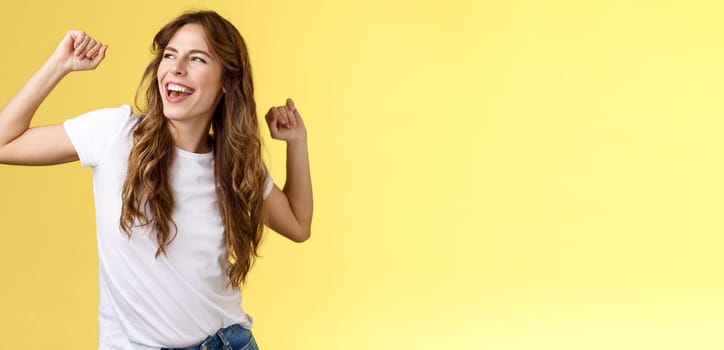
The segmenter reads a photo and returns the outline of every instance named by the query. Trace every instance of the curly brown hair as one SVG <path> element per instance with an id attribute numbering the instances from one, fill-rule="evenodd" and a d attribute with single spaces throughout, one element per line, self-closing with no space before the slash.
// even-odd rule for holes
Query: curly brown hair
<path id="1" fill-rule="evenodd" d="M 225 91 L 213 114 L 209 138 L 213 145 L 215 179 L 220 213 L 224 227 L 224 235 L 228 264 L 227 271 L 229 285 L 236 289 L 243 283 L 254 260 L 258 255 L 257 250 L 261 239 L 263 228 L 262 210 L 264 189 L 267 173 L 261 157 L 262 142 L 260 137 L 249 57 L 245 42 L 237 29 L 227 20 L 214 11 L 197 11 L 183 14 L 163 27 L 154 37 L 152 48 L 154 58 L 145 69 L 142 80 L 136 95 L 136 106 L 142 112 L 133 134 L 133 147 L 130 153 L 127 173 L 122 192 L 122 209 L 120 223 L 122 231 L 130 237 L 133 226 L 150 226 L 155 233 L 158 246 L 156 257 L 166 253 L 165 249 L 176 236 L 176 228 L 171 216 L 175 205 L 169 182 L 169 170 L 174 158 L 174 145 L 168 122 L 163 113 L 162 98 L 156 75 L 165 48 L 176 31 L 187 24 L 198 24 L 204 29 L 212 54 L 222 63 L 222 81 Z M 146 109 L 139 107 L 139 97 L 144 94 Z"/>

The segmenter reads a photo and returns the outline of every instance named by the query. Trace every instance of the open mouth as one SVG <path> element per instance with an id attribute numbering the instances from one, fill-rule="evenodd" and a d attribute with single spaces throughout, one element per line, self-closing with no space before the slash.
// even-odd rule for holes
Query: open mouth
<path id="1" fill-rule="evenodd" d="M 172 83 L 170 83 L 166 85 L 167 96 L 168 95 L 169 97 L 176 98 L 190 95 L 194 93 L 194 90 L 188 87 Z"/>

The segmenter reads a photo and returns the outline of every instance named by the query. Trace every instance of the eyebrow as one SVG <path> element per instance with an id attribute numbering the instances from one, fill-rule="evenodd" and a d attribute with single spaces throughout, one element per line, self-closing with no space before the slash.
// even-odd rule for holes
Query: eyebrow
<path id="1" fill-rule="evenodd" d="M 198 53 L 203 54 L 209 57 L 210 58 L 212 57 L 209 53 L 203 50 L 194 49 L 187 51 L 191 54 Z M 168 46 L 164 50 L 171 51 L 176 53 L 180 52 L 178 50 L 172 47 Z"/>

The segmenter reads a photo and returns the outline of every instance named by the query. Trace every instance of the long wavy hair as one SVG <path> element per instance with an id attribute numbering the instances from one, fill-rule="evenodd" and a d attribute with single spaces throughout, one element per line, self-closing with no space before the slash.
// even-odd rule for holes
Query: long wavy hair
<path id="1" fill-rule="evenodd" d="M 267 174 L 261 158 L 261 141 L 254 97 L 251 69 L 246 45 L 238 30 L 228 21 L 213 11 L 198 11 L 184 14 L 167 24 L 155 35 L 152 46 L 153 59 L 145 69 L 141 83 L 136 94 L 136 106 L 142 113 L 133 134 L 133 147 L 130 153 L 127 174 L 122 192 L 122 207 L 120 226 L 123 232 L 130 237 L 133 227 L 145 226 L 155 233 L 158 246 L 156 257 L 166 253 L 166 248 L 176 236 L 176 226 L 172 219 L 174 200 L 169 183 L 169 170 L 174 159 L 175 146 L 169 128 L 169 122 L 163 114 L 162 96 L 157 79 L 157 71 L 167 44 L 178 29 L 188 24 L 197 24 L 204 28 L 211 53 L 222 63 L 222 83 L 225 91 L 213 114 L 209 139 L 213 146 L 218 207 L 224 228 L 229 285 L 237 290 L 245 280 L 248 272 L 258 254 L 257 250 L 261 239 L 263 224 L 262 216 L 263 192 Z M 139 107 L 139 98 L 142 94 L 145 99 L 146 108 Z"/>

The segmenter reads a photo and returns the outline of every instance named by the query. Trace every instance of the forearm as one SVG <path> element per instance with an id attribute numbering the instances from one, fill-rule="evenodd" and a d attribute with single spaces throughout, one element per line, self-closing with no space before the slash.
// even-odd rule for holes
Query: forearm
<path id="1" fill-rule="evenodd" d="M 283 190 L 288 199 L 291 208 L 301 228 L 308 234 L 310 230 L 313 211 L 313 200 L 308 150 L 306 137 L 300 139 L 287 142 L 286 178 L 286 182 Z"/>
<path id="2" fill-rule="evenodd" d="M 49 59 L 30 79 L 23 87 L 0 111 L 0 146 L 8 144 L 16 138 L 24 133 L 29 127 L 32 117 L 37 109 L 53 89 L 68 72 L 62 68 L 62 66 Z"/>

